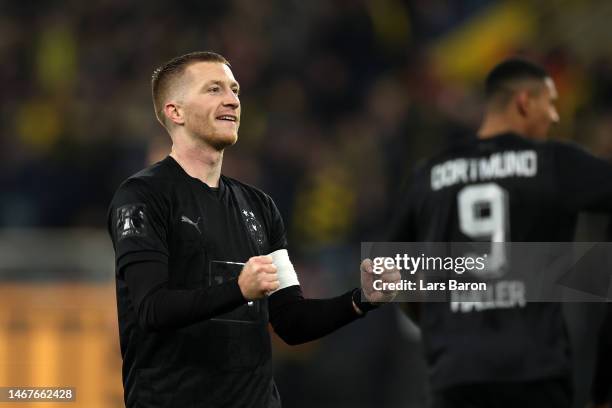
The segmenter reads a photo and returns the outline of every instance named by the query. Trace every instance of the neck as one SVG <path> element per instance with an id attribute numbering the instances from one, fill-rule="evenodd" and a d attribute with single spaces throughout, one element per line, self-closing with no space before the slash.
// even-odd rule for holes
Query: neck
<path id="1" fill-rule="evenodd" d="M 184 170 L 190 176 L 199 179 L 210 187 L 216 188 L 219 184 L 223 159 L 223 150 L 219 151 L 205 144 L 194 146 L 186 146 L 182 144 L 178 144 L 174 143 L 170 154 Z"/>
<path id="2" fill-rule="evenodd" d="M 509 115 L 501 114 L 494 114 L 488 113 L 485 117 L 481 126 L 477 134 L 479 139 L 487 139 L 503 133 L 507 133 L 511 132 L 519 134 L 523 134 L 523 128 L 514 120 Z"/>

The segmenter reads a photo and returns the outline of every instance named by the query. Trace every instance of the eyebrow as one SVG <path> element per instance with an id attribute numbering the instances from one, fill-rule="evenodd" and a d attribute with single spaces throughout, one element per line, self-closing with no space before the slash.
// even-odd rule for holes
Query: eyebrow
<path id="1" fill-rule="evenodd" d="M 222 86 L 226 84 L 227 83 L 221 80 L 209 80 L 203 84 L 202 89 L 214 84 L 214 85 L 218 85 Z M 235 87 L 239 90 L 240 90 L 240 86 L 238 82 L 234 81 L 230 81 L 229 84 L 230 87 Z"/>

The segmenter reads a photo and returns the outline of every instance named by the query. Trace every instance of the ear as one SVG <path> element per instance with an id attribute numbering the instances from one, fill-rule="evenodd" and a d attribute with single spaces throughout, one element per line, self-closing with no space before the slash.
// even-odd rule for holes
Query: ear
<path id="1" fill-rule="evenodd" d="M 527 91 L 523 90 L 518 92 L 517 93 L 515 97 L 515 105 L 519 114 L 524 117 L 527 116 L 528 111 L 529 107 L 530 101 L 529 95 Z"/>
<path id="2" fill-rule="evenodd" d="M 168 120 L 177 125 L 183 125 L 185 121 L 184 118 L 183 112 L 179 105 L 173 102 L 169 102 L 164 105 L 164 109 L 163 111 L 164 115 L 168 118 Z"/>

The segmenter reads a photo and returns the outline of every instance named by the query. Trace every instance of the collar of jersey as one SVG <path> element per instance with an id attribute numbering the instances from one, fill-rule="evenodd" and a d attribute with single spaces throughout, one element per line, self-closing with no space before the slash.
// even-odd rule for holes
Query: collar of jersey
<path id="1" fill-rule="evenodd" d="M 208 185 L 204 182 L 187 174 L 186 172 L 174 158 L 168 155 L 166 159 L 171 165 L 175 170 L 179 177 L 187 179 L 190 183 L 198 186 L 198 188 L 204 189 L 204 190 L 220 197 L 224 194 L 225 190 L 225 183 L 223 174 L 220 176 L 218 188 L 213 188 Z"/>

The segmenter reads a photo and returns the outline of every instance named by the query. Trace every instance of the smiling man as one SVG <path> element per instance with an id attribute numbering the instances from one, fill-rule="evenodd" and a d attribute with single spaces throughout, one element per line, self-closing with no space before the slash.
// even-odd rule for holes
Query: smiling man
<path id="1" fill-rule="evenodd" d="M 260 190 L 221 174 L 224 149 L 237 141 L 241 109 L 238 84 L 226 59 L 212 52 L 196 52 L 173 59 L 154 71 L 152 82 L 153 99 L 157 118 L 173 139 L 170 156 L 130 177 L 119 188 L 109 208 L 108 228 L 115 248 L 118 313 L 126 407 L 279 407 L 280 400 L 272 375 L 270 338 L 267 327 L 269 321 L 279 336 L 289 344 L 298 344 L 319 338 L 367 313 L 377 303 L 391 300 L 396 293 L 373 291 L 372 264 L 368 259 L 360 265 L 363 290 L 355 289 L 332 299 L 305 299 L 287 251 L 287 241 L 282 219 L 272 199 Z M 399 271 L 386 271 L 381 277 L 386 282 L 399 281 Z"/>

